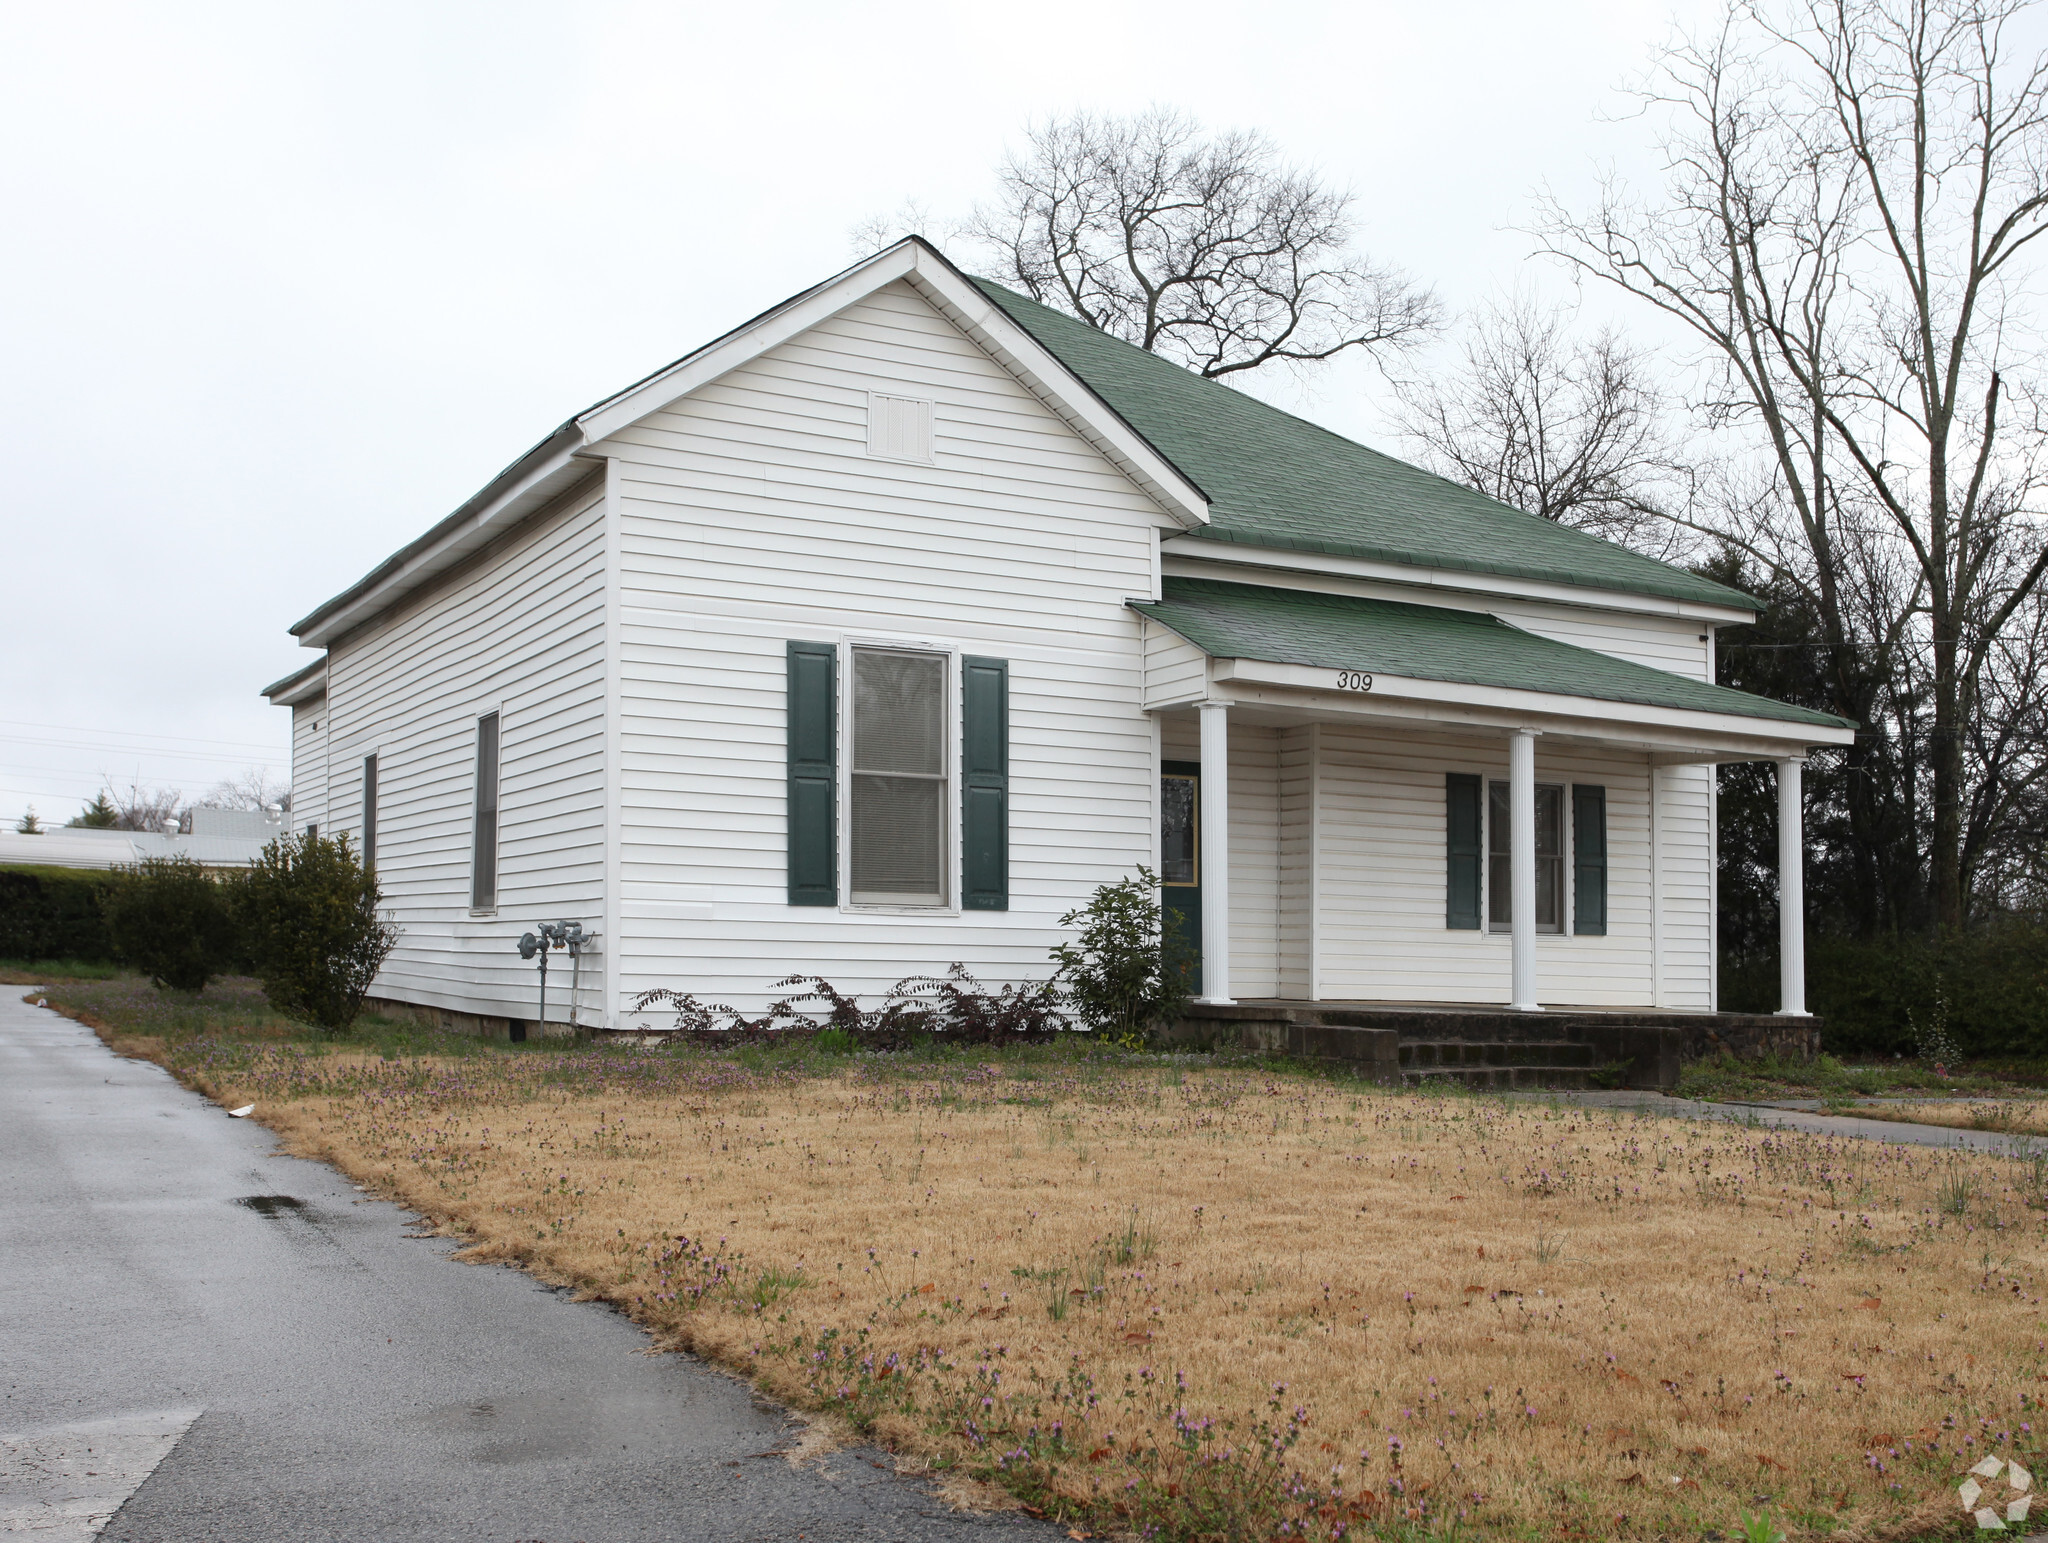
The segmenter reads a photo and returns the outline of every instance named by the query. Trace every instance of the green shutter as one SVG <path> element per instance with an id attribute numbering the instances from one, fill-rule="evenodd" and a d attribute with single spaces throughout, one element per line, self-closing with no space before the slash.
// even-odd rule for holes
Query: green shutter
<path id="1" fill-rule="evenodd" d="M 1008 747 L 1007 661 L 969 657 L 963 659 L 962 815 L 963 858 L 962 903 L 964 909 L 1004 911 L 1008 906 Z"/>
<path id="2" fill-rule="evenodd" d="M 1607 931 L 1607 851 L 1605 789 L 1600 786 L 1573 785 L 1574 890 L 1574 933 L 1580 935 L 1605 935 Z"/>
<path id="3" fill-rule="evenodd" d="M 787 742 L 787 876 L 789 905 L 832 906 L 838 902 L 836 859 L 836 644 L 790 641 L 787 645 L 786 732 Z"/>
<path id="4" fill-rule="evenodd" d="M 1481 814 L 1482 783 L 1479 775 L 1446 773 L 1447 891 L 1446 927 L 1457 930 L 1479 930 L 1481 923 L 1481 868 L 1483 856 Z"/>

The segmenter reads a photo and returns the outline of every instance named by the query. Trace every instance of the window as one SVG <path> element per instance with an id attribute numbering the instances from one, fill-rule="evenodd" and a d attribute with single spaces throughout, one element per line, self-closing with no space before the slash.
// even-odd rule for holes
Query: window
<path id="1" fill-rule="evenodd" d="M 1168 773 L 1161 779 L 1161 883 L 1176 885 L 1199 884 L 1198 817 L 1197 811 L 1199 782 L 1195 777 Z"/>
<path id="2" fill-rule="evenodd" d="M 304 829 L 304 834 L 307 839 L 312 839 L 317 838 L 319 831 L 319 827 L 317 823 L 308 823 Z"/>
<path id="3" fill-rule="evenodd" d="M 1564 908 L 1563 787 L 1539 783 L 1535 788 L 1536 930 L 1540 933 L 1561 933 Z M 1504 931 L 1510 929 L 1512 905 L 1509 792 L 1507 782 L 1492 781 L 1488 790 L 1488 914 L 1491 931 Z"/>
<path id="4" fill-rule="evenodd" d="M 851 766 L 851 900 L 856 904 L 942 905 L 946 903 L 947 810 L 946 659 L 941 655 L 857 647 L 853 652 L 853 724 Z"/>
<path id="5" fill-rule="evenodd" d="M 378 756 L 372 754 L 365 757 L 363 764 L 363 781 L 362 857 L 365 868 L 374 868 L 376 861 L 378 805 Z"/>
<path id="6" fill-rule="evenodd" d="M 472 890 L 471 909 L 492 910 L 497 905 L 499 781 L 499 714 L 493 711 L 477 718 Z"/>

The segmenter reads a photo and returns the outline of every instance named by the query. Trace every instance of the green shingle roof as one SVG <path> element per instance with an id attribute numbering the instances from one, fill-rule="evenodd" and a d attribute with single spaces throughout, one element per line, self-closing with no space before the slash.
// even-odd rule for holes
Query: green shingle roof
<path id="1" fill-rule="evenodd" d="M 1596 537 L 1529 514 L 1340 436 L 1152 354 L 986 280 L 974 280 L 987 295 L 1209 496 L 1211 520 L 1197 539 L 1489 574 L 1754 610 L 1762 609 L 1752 597 Z"/>
<path id="2" fill-rule="evenodd" d="M 1167 577 L 1160 603 L 1133 602 L 1134 609 L 1171 629 L 1210 655 L 1548 693 L 1837 728 L 1853 727 L 1848 720 L 1693 679 L 1529 633 L 1483 613 L 1229 582 Z"/>

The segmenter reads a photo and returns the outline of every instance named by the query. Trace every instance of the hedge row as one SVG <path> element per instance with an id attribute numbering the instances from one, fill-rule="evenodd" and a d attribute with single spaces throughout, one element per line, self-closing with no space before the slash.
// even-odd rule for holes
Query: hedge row
<path id="1" fill-rule="evenodd" d="M 1945 1022 L 1947 1037 L 1966 1056 L 2048 1058 L 2048 924 L 2013 919 L 1959 937 L 1936 940 L 1900 937 L 1873 940 L 1809 937 L 1807 945 L 1807 996 L 1809 1009 L 1823 1018 L 1823 1045 L 1830 1053 L 1914 1055 L 1930 1027 Z M 1727 1011 L 1773 1012 L 1778 1004 L 1778 962 L 1774 957 L 1724 962 L 1721 979 L 1722 1008 Z"/>
<path id="2" fill-rule="evenodd" d="M 110 963 L 118 961 L 104 919 L 102 899 L 116 879 L 112 872 L 35 866 L 0 866 L 0 957 L 34 960 L 64 959 Z"/>

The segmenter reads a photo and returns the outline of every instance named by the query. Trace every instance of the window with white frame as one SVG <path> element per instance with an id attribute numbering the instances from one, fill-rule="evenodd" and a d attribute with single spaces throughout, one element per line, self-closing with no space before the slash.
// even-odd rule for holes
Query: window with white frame
<path id="1" fill-rule="evenodd" d="M 947 689 L 948 661 L 946 655 L 893 649 L 858 647 L 852 651 L 852 741 L 850 763 L 850 891 L 853 904 L 944 906 L 948 901 L 948 790 Z"/>
<path id="2" fill-rule="evenodd" d="M 1565 912 L 1564 843 L 1564 790 L 1561 785 L 1539 784 L 1535 786 L 1535 867 L 1536 887 L 1535 930 L 1540 933 L 1562 933 Z M 1509 783 L 1493 780 L 1488 787 L 1488 919 L 1492 931 L 1508 931 L 1512 922 L 1512 904 Z"/>

